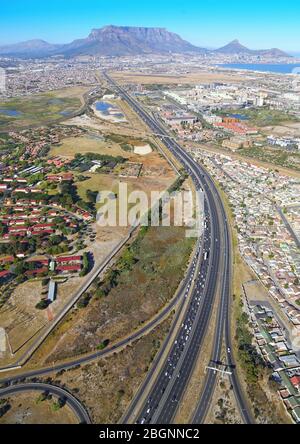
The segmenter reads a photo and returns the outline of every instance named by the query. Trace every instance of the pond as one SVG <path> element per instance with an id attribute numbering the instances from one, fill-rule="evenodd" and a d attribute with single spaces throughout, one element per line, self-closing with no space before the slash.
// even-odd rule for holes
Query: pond
<path id="1" fill-rule="evenodd" d="M 118 107 L 110 103 L 105 102 L 101 101 L 96 101 L 94 107 L 95 105 L 95 110 L 98 111 L 101 117 L 112 121 L 125 121 L 125 117 L 124 115 Z"/>
<path id="2" fill-rule="evenodd" d="M 235 118 L 241 120 L 248 120 L 250 119 L 246 116 L 242 114 L 230 114 L 229 118 L 230 117 Z"/>
<path id="3" fill-rule="evenodd" d="M 95 102 L 96 110 L 108 115 L 110 110 L 114 108 L 111 104 L 104 102 L 100 101 L 102 102 Z"/>
<path id="4" fill-rule="evenodd" d="M 0 109 L 0 114 L 1 114 L 11 117 L 17 117 L 21 115 L 22 113 L 16 110 L 6 109 Z"/>

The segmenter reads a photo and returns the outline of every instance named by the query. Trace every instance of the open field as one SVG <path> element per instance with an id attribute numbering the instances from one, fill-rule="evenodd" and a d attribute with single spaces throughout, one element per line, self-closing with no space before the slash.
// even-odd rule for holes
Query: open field
<path id="1" fill-rule="evenodd" d="M 58 373 L 52 375 L 53 381 L 57 384 L 66 386 L 83 404 L 88 411 L 93 423 L 98 424 L 116 424 L 125 412 L 138 388 L 142 382 L 156 354 L 170 327 L 171 322 L 171 318 L 169 318 L 152 332 L 138 341 L 127 347 L 126 349 L 107 358 L 101 359 L 96 362 Z"/>
<path id="2" fill-rule="evenodd" d="M 43 291 L 47 293 L 47 287 L 42 287 L 41 280 L 36 280 L 28 281 L 18 286 L 12 291 L 12 295 L 0 310 L 0 327 L 5 331 L 7 339 L 6 350 L 0 356 L 0 365 L 10 362 L 12 358 L 11 351 L 18 356 L 18 352 L 23 353 L 27 346 L 37 333 L 41 331 L 58 313 L 70 298 L 83 280 L 77 277 L 72 277 L 71 279 L 62 281 L 62 283 L 58 284 L 56 300 L 49 306 L 47 310 L 42 311 L 35 308 L 37 303 L 41 300 Z"/>
<path id="3" fill-rule="evenodd" d="M 52 147 L 49 154 L 51 156 L 58 156 L 70 158 L 74 158 L 76 154 L 94 153 L 98 154 L 114 156 L 121 156 L 131 161 L 136 161 L 142 159 L 138 154 L 134 152 L 135 147 L 141 147 L 145 146 L 150 142 L 144 140 L 126 136 L 107 134 L 104 140 L 92 134 L 81 137 L 73 137 L 64 139 L 61 144 Z M 147 150 L 146 155 L 151 153 L 152 151 Z"/>
<path id="4" fill-rule="evenodd" d="M 70 88 L 68 89 L 46 93 L 23 98 L 16 98 L 0 102 L 0 129 L 21 128 L 31 126 L 44 125 L 63 120 L 80 110 L 83 103 L 83 95 L 87 90 L 87 88 Z"/>
<path id="5" fill-rule="evenodd" d="M 48 340 L 52 345 L 52 349 L 46 342 L 39 351 L 39 355 L 46 357 L 46 362 L 60 361 L 66 358 L 95 350 L 105 339 L 111 344 L 124 337 L 152 318 L 173 296 L 184 274 L 193 245 L 194 240 L 185 238 L 185 229 L 181 227 L 152 227 L 143 236 L 138 235 L 131 247 L 134 260 L 131 266 L 123 268 L 118 261 L 112 268 L 118 279 L 105 297 L 96 298 L 94 295 L 85 309 L 74 309 L 56 329 Z M 97 290 L 102 282 L 94 284 L 92 292 Z"/>
<path id="6" fill-rule="evenodd" d="M 271 135 L 281 137 L 300 137 L 300 122 L 293 123 L 289 123 L 288 121 L 275 126 L 267 126 L 263 128 L 263 133 L 267 135 Z"/>
<path id="7" fill-rule="evenodd" d="M 36 392 L 27 392 L 18 394 L 5 398 L 6 402 L 10 407 L 7 412 L 0 420 L 0 424 L 78 424 L 78 421 L 71 409 L 66 405 L 56 411 L 53 407 L 53 405 L 56 401 L 56 397 L 51 397 L 53 398 L 39 403 L 38 400 L 40 393 Z"/>
<path id="8" fill-rule="evenodd" d="M 126 157 L 126 153 L 120 148 L 118 144 L 111 141 L 106 141 L 98 140 L 94 138 L 87 136 L 82 137 L 72 138 L 67 138 L 63 140 L 61 144 L 57 146 L 53 146 L 49 154 L 52 156 L 56 156 L 67 157 L 73 158 L 77 153 L 83 154 L 88 153 L 95 153 L 116 156 L 121 156 Z"/>
<path id="9" fill-rule="evenodd" d="M 248 157 L 260 160 L 267 163 L 286 168 L 293 169 L 300 172 L 300 154 L 297 152 L 292 152 L 265 146 L 266 147 L 253 147 L 239 150 L 239 153 Z"/>
<path id="10" fill-rule="evenodd" d="M 206 71 L 198 71 L 200 72 L 195 72 L 184 75 L 173 76 L 171 75 L 165 75 L 149 74 L 134 72 L 129 73 L 127 72 L 113 72 L 109 74 L 121 84 L 129 84 L 131 83 L 136 84 L 136 83 L 148 85 L 155 84 L 163 85 L 172 84 L 187 84 L 208 83 L 220 81 L 221 82 L 233 83 L 240 82 L 244 81 L 244 78 L 234 73 L 221 73 Z"/>
<path id="11" fill-rule="evenodd" d="M 222 115 L 228 115 L 235 114 L 240 115 L 248 119 L 246 122 L 252 125 L 260 127 L 272 126 L 276 126 L 281 124 L 284 122 L 291 123 L 298 122 L 298 119 L 291 115 L 283 111 L 277 110 L 273 110 L 268 108 L 260 107 L 262 108 L 238 109 L 232 109 L 216 113 Z"/>

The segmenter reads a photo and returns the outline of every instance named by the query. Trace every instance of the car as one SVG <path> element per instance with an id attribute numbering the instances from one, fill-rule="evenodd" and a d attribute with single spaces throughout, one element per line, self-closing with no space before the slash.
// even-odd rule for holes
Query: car
<path id="1" fill-rule="evenodd" d="M 230 355 L 231 351 L 231 349 L 232 348 L 228 347 L 227 351 Z"/>

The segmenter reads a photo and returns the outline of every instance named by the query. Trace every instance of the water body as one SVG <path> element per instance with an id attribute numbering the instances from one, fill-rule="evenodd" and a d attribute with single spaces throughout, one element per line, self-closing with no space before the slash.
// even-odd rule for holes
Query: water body
<path id="1" fill-rule="evenodd" d="M 242 114 L 230 114 L 229 117 L 236 118 L 240 120 L 244 120 L 245 121 L 250 119 L 246 116 Z"/>
<path id="2" fill-rule="evenodd" d="M 241 70 L 248 70 L 262 72 L 269 72 L 274 73 L 289 74 L 296 73 L 300 74 L 300 63 L 298 64 L 241 64 L 243 63 L 239 64 L 231 63 L 233 64 L 223 64 L 217 65 L 225 68 L 229 68 Z"/>
<path id="3" fill-rule="evenodd" d="M 106 102 L 99 101 L 101 102 L 95 102 L 96 110 L 102 112 L 104 114 L 109 115 L 109 111 L 114 107 L 112 105 Z"/>
<path id="4" fill-rule="evenodd" d="M 0 114 L 1 114 L 11 117 L 17 117 L 21 115 L 22 113 L 16 110 L 6 109 L 0 109 Z"/>
<path id="5" fill-rule="evenodd" d="M 99 101 L 95 102 L 95 107 L 96 111 L 98 111 L 102 117 L 112 121 L 125 121 L 125 117 L 123 113 L 121 112 L 119 108 L 109 103 L 102 101 Z"/>

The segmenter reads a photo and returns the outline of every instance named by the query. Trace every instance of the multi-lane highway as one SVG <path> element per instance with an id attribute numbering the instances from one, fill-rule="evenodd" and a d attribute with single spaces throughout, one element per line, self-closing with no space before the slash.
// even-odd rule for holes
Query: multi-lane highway
<path id="1" fill-rule="evenodd" d="M 104 74 L 107 80 L 128 103 L 144 121 L 153 133 L 161 135 L 161 140 L 185 168 L 192 179 L 197 190 L 202 190 L 205 196 L 204 207 L 205 218 L 203 236 L 198 242 L 193 260 L 179 292 L 170 305 L 163 310 L 158 316 L 140 331 L 134 333 L 129 337 L 103 351 L 84 356 L 56 366 L 28 372 L 0 381 L 9 384 L 27 378 L 39 377 L 51 372 L 82 364 L 107 355 L 123 348 L 149 331 L 159 323 L 175 304 L 179 304 L 175 321 L 154 363 L 123 420 L 127 422 L 133 418 L 135 422 L 145 423 L 172 423 L 200 352 L 202 343 L 206 335 L 216 294 L 220 295 L 218 302 L 218 315 L 212 357 L 215 362 L 220 359 L 224 338 L 228 364 L 234 370 L 234 364 L 231 352 L 230 304 L 231 263 L 229 230 L 222 201 L 212 180 L 205 170 L 188 155 L 174 139 L 168 137 L 166 130 L 131 97 L 108 76 Z M 211 371 L 207 376 L 202 394 L 199 394 L 199 402 L 194 415 L 194 422 L 203 422 L 208 409 L 216 382 L 216 375 Z M 243 396 L 235 371 L 230 377 L 241 415 L 245 423 L 251 423 L 252 419 Z"/>
<path id="2" fill-rule="evenodd" d="M 130 417 L 135 417 L 136 422 L 144 424 L 151 423 L 169 424 L 173 420 L 192 373 L 200 351 L 210 318 L 218 283 L 220 295 L 218 317 L 215 333 L 213 352 L 213 359 L 219 362 L 225 334 L 225 344 L 228 363 L 233 371 L 231 382 L 243 420 L 247 423 L 251 423 L 252 419 L 235 373 L 233 359 L 231 352 L 230 311 L 231 264 L 229 230 L 222 201 L 214 183 L 206 171 L 188 155 L 174 139 L 168 138 L 168 134 L 158 121 L 145 111 L 138 102 L 105 73 L 106 79 L 137 113 L 148 126 L 154 134 L 160 134 L 163 141 L 166 146 L 186 169 L 192 179 L 197 190 L 202 189 L 205 194 L 205 227 L 203 235 L 203 247 L 202 254 L 197 250 L 195 267 L 198 271 L 190 298 L 189 304 L 185 311 L 182 324 L 178 327 L 176 339 L 164 357 L 161 349 L 160 370 L 156 378 L 152 382 L 153 370 L 147 377 L 124 418 L 125 423 Z M 204 418 L 209 406 L 216 381 L 216 375 L 212 371 L 206 378 L 202 394 L 194 416 L 195 422 Z M 167 349 L 167 340 L 162 348 Z M 143 398 L 147 392 L 147 400 Z M 143 399 L 142 406 L 138 405 Z"/>
<path id="3" fill-rule="evenodd" d="M 67 405 L 71 408 L 81 424 L 87 424 L 91 423 L 88 413 L 79 401 L 75 397 L 65 390 L 59 387 L 47 384 L 31 383 L 26 384 L 21 384 L 16 386 L 8 387 L 4 389 L 0 390 L 0 398 L 3 398 L 21 393 L 34 391 L 47 393 L 55 396 L 65 401 Z"/>

